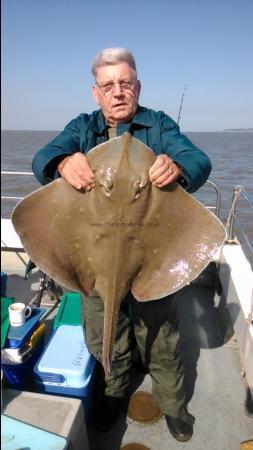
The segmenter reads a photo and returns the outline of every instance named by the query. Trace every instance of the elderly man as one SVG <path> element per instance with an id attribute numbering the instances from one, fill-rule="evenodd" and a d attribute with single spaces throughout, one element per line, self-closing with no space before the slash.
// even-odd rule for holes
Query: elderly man
<path id="1" fill-rule="evenodd" d="M 92 90 L 96 102 L 101 108 L 90 114 L 81 114 L 70 122 L 56 138 L 37 153 L 33 161 L 33 170 L 41 184 L 46 184 L 59 176 L 63 177 L 77 189 L 91 190 L 95 185 L 95 177 L 84 155 L 95 146 L 127 131 L 150 147 L 157 156 L 155 162 L 149 172 L 150 182 L 159 189 L 177 180 L 188 192 L 195 192 L 207 179 L 212 168 L 208 157 L 181 133 L 176 123 L 162 111 L 156 112 L 138 105 L 141 85 L 137 77 L 136 65 L 132 54 L 123 48 L 104 49 L 94 60 L 92 70 L 95 80 Z M 188 413 L 185 402 L 184 375 L 178 345 L 179 339 L 176 312 L 173 296 L 157 301 L 138 303 L 130 293 L 122 304 L 119 315 L 118 328 L 112 359 L 111 371 L 94 417 L 94 425 L 103 432 L 109 430 L 117 418 L 121 402 L 125 395 L 128 386 L 132 352 L 137 344 L 143 363 L 152 378 L 154 396 L 165 416 L 171 434 L 179 441 L 188 441 L 192 436 L 194 418 Z M 87 345 L 97 360 L 101 361 L 102 347 L 103 303 L 95 291 L 85 301 L 85 332 Z M 147 340 L 148 331 L 153 336 L 152 343 Z"/>

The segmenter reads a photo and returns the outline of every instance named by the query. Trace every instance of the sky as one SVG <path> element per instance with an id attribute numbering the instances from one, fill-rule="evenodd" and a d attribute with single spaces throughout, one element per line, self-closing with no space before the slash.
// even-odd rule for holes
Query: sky
<path id="1" fill-rule="evenodd" d="M 220 131 L 224 129 L 253 127 L 253 26 L 253 0 L 2 0 L 2 129 L 31 130 L 62 130 L 67 123 L 82 112 L 89 113 L 97 108 L 91 93 L 93 79 L 90 71 L 94 56 L 106 47 L 126 47 L 135 55 L 139 79 L 142 84 L 140 104 L 149 108 L 163 111 L 177 121 L 182 96 L 184 91 L 182 109 L 179 124 L 182 131 Z"/>

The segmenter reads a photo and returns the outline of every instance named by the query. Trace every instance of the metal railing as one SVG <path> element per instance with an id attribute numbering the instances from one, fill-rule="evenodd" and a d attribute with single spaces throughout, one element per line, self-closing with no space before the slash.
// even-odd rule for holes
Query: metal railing
<path id="1" fill-rule="evenodd" d="M 26 176 L 34 176 L 33 172 L 28 172 L 10 171 L 1 171 L 1 176 L 4 175 L 16 175 L 21 176 L 19 175 Z M 13 196 L 9 196 L 1 195 L 1 200 L 21 200 L 25 197 Z"/>
<path id="2" fill-rule="evenodd" d="M 246 192 L 243 186 L 239 185 L 237 185 L 234 190 L 231 208 L 229 214 L 226 224 L 226 226 L 228 234 L 228 239 L 234 239 L 235 237 L 234 229 L 235 227 L 235 223 L 239 221 L 236 215 L 236 210 L 238 202 L 239 196 L 241 195 L 247 203 L 248 207 L 253 210 L 253 199 L 250 199 L 249 195 Z M 241 227 L 243 232 L 243 226 L 240 223 L 240 229 Z M 245 239 L 247 237 L 245 233 L 244 234 Z"/>
<path id="3" fill-rule="evenodd" d="M 214 211 L 214 213 L 218 216 L 216 217 L 220 217 L 220 213 L 221 197 L 221 192 L 218 186 L 212 181 L 208 179 L 206 183 L 206 185 L 207 185 L 211 186 L 214 190 L 216 195 L 216 200 L 215 205 L 206 205 L 207 208 Z"/>
<path id="4" fill-rule="evenodd" d="M 228 216 L 226 223 L 227 237 L 227 243 L 234 243 L 239 237 L 240 242 L 251 265 L 253 270 L 253 241 L 246 230 L 244 225 L 238 216 L 237 212 L 239 199 L 242 199 L 246 205 L 247 210 L 251 217 L 250 223 L 252 224 L 252 235 L 253 233 L 253 200 L 246 191 L 243 186 L 237 185 L 234 189 L 231 207 Z"/>
<path id="5" fill-rule="evenodd" d="M 240 234 L 240 240 L 242 240 L 244 249 L 247 248 L 246 252 L 248 259 L 250 259 L 251 264 L 253 264 L 253 244 L 251 240 L 247 234 L 244 227 L 237 216 L 237 206 L 239 197 L 243 197 L 247 204 L 247 208 L 253 209 L 253 201 L 246 192 L 243 186 L 235 186 L 232 202 L 226 222 L 227 238 L 227 243 L 234 242 L 236 238 L 235 233 L 235 226 L 237 227 L 236 234 Z M 213 204 L 209 205 L 205 203 L 205 206 L 210 210 L 211 210 L 220 218 L 221 195 L 221 191 L 219 187 L 214 182 L 209 179 L 205 184 L 204 187 L 211 188 L 215 194 L 215 200 Z M 32 172 L 5 171 L 1 171 L 1 175 L 5 175 L 26 176 L 35 176 Z M 1 200 L 12 200 L 18 201 L 23 199 L 25 197 L 13 196 L 1 195 Z M 253 222 L 253 216 L 252 218 L 252 224 Z"/>
<path id="6" fill-rule="evenodd" d="M 212 181 L 211 180 L 207 180 L 206 184 L 211 186 L 214 190 L 216 195 L 216 201 L 214 205 L 206 205 L 207 208 L 214 211 L 214 212 L 219 218 L 220 210 L 221 198 L 221 194 L 220 190 L 216 184 Z M 34 176 L 33 172 L 28 172 L 8 171 L 1 171 L 1 175 L 5 175 L 30 176 Z M 14 196 L 11 196 L 1 195 L 1 200 L 21 200 L 25 197 Z"/>

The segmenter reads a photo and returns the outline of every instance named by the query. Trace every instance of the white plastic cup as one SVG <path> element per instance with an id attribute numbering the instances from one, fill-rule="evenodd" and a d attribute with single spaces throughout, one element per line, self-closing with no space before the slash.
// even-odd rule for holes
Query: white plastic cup
<path id="1" fill-rule="evenodd" d="M 8 311 L 9 309 L 9 315 L 10 325 L 13 326 L 21 326 L 25 323 L 26 319 L 27 318 L 31 316 L 32 310 L 30 306 L 23 303 L 14 303 L 9 306 Z"/>

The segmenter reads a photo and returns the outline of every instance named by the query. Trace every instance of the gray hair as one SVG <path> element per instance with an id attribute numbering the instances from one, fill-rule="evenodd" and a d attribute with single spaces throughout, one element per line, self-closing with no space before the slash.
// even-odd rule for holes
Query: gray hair
<path id="1" fill-rule="evenodd" d="M 96 79 L 97 72 L 97 68 L 108 65 L 113 65 L 122 62 L 126 62 L 132 68 L 134 72 L 136 77 L 137 77 L 137 73 L 135 61 L 133 56 L 131 52 L 124 48 L 119 48 L 115 47 L 117 48 L 108 48 L 103 50 L 94 58 L 92 66 L 92 73 Z"/>

